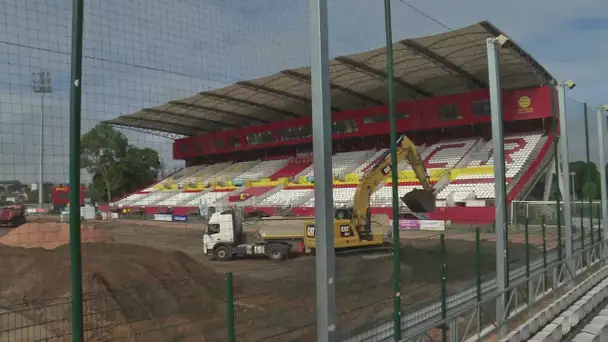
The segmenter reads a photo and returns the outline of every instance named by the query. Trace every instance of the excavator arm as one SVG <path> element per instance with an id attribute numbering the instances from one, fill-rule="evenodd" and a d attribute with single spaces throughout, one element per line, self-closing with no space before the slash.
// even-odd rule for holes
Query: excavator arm
<path id="1" fill-rule="evenodd" d="M 371 223 L 370 204 L 371 196 L 376 190 L 392 172 L 393 166 L 391 160 L 390 150 L 387 150 L 363 176 L 359 184 L 355 193 L 351 218 L 351 225 L 363 236 L 371 234 Z M 407 136 L 402 135 L 397 142 L 397 164 L 405 160 L 411 165 L 416 177 L 422 186 L 422 190 L 416 189 L 406 194 L 402 199 L 412 212 L 427 212 L 434 211 L 435 207 L 435 199 L 434 190 L 432 186 L 422 159 L 414 144 Z"/>

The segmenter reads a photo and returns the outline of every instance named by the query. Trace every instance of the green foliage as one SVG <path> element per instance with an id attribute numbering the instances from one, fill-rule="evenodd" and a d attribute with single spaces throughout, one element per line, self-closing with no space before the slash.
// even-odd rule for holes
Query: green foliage
<path id="1" fill-rule="evenodd" d="M 574 172 L 574 189 L 577 199 L 595 200 L 599 199 L 600 175 L 596 164 L 592 162 L 576 161 L 569 164 L 570 172 Z M 539 200 L 542 199 L 544 188 L 545 179 L 543 175 L 542 177 L 533 190 L 530 195 L 531 199 Z M 549 200 L 556 200 L 558 196 L 561 198 L 556 177 L 553 174 L 553 180 Z M 553 168 L 553 164 L 547 166 Z"/>
<path id="2" fill-rule="evenodd" d="M 589 199 L 593 200 L 598 198 L 598 191 L 597 184 L 592 182 L 586 182 L 584 186 L 582 192 L 584 196 L 584 198 L 589 200 Z"/>
<path id="3" fill-rule="evenodd" d="M 139 148 L 130 144 L 125 135 L 106 124 L 99 124 L 81 137 L 81 164 L 92 176 L 92 183 L 90 187 L 91 197 L 96 201 L 107 201 L 115 195 L 136 191 L 141 185 L 149 183 L 156 179 L 161 165 L 158 153 L 150 148 Z"/>

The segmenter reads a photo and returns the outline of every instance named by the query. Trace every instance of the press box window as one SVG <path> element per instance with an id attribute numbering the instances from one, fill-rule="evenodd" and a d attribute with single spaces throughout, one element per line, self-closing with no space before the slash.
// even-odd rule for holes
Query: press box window
<path id="1" fill-rule="evenodd" d="M 246 140 L 248 144 L 253 145 L 265 143 L 269 143 L 274 142 L 274 136 L 273 132 L 269 131 L 264 131 L 266 132 L 249 133 L 251 134 L 246 135 Z"/>
<path id="2" fill-rule="evenodd" d="M 233 137 L 229 137 L 229 142 L 231 147 L 233 148 L 237 148 L 241 147 L 241 144 L 240 139 Z"/>
<path id="3" fill-rule="evenodd" d="M 306 126 L 301 126 L 281 129 L 279 132 L 280 139 L 283 141 L 288 140 L 302 139 L 306 138 L 311 137 L 312 133 L 312 129 L 310 125 L 304 125 Z"/>
<path id="4" fill-rule="evenodd" d="M 491 113 L 490 101 L 488 100 L 478 100 L 480 101 L 475 101 L 471 102 L 471 109 L 474 115 L 477 116 L 489 116 Z"/>
<path id="5" fill-rule="evenodd" d="M 337 133 L 339 134 L 356 132 L 357 130 L 356 124 L 354 120 L 353 120 L 347 119 L 349 120 L 341 120 L 333 122 L 332 123 L 332 133 Z"/>
<path id="6" fill-rule="evenodd" d="M 444 105 L 440 105 L 438 109 L 439 119 L 443 121 L 447 121 L 458 120 L 462 118 L 462 116 L 458 104 L 448 104 Z"/>
<path id="7" fill-rule="evenodd" d="M 388 114 L 383 114 L 364 117 L 364 124 L 374 123 L 387 122 L 389 121 L 389 114 L 387 113 Z M 409 118 L 409 113 L 405 111 L 403 111 L 395 114 L 396 118 L 396 120 L 407 119 Z"/>

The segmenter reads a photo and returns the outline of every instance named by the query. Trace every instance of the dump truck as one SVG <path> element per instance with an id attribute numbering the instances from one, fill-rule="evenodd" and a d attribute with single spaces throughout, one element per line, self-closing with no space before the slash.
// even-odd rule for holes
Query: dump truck
<path id="1" fill-rule="evenodd" d="M 286 259 L 295 250 L 315 255 L 316 245 L 316 226 L 314 221 L 306 221 L 299 232 L 294 232 L 258 230 L 254 240 L 250 242 L 243 230 L 243 218 L 242 209 L 230 208 L 225 210 L 218 210 L 211 214 L 203 240 L 204 253 L 220 261 L 226 261 L 237 257 L 256 256 L 266 256 L 272 260 L 278 261 Z M 363 176 L 354 195 L 352 208 L 340 208 L 335 211 L 335 218 L 333 226 L 335 250 L 362 249 L 385 246 L 389 242 L 385 240 L 386 234 L 380 229 L 373 229 L 370 202 L 371 195 L 391 173 L 393 167 L 390 155 L 388 151 L 377 160 Z M 434 191 L 422 159 L 413 142 L 407 136 L 401 136 L 397 142 L 397 164 L 405 159 L 412 167 L 423 189 L 415 189 L 402 197 L 402 201 L 412 212 L 421 213 L 434 211 L 436 204 Z"/>
<path id="2" fill-rule="evenodd" d="M 3 204 L 0 204 L 0 227 L 10 227 L 14 228 L 26 223 L 26 216 L 25 218 L 26 209 L 24 205 L 18 204 L 12 204 L 7 203 Z"/>
<path id="3" fill-rule="evenodd" d="M 303 241 L 304 234 L 292 231 L 287 232 L 283 231 L 267 229 L 260 229 L 252 234 L 247 234 L 243 228 L 243 217 L 242 208 L 234 207 L 216 211 L 210 216 L 207 226 L 207 229 L 203 236 L 203 249 L 205 254 L 212 256 L 217 260 L 224 261 L 235 258 L 251 256 L 266 256 L 272 260 L 278 261 L 286 259 L 292 254 L 298 252 Z"/>

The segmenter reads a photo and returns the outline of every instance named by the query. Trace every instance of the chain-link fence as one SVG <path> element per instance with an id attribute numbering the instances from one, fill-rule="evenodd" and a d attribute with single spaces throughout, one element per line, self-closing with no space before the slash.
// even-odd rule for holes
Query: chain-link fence
<path id="1" fill-rule="evenodd" d="M 307 141 L 291 149 L 279 144 L 312 136 L 310 123 L 288 124 L 273 136 L 266 131 L 251 132 L 238 139 L 225 135 L 225 131 L 309 118 L 311 104 L 309 75 L 285 70 L 310 64 L 308 4 L 304 1 L 289 2 L 274 0 L 253 4 L 245 0 L 219 1 L 85 1 L 82 79 L 72 80 L 72 5 L 64 0 L 42 2 L 7 0 L 0 4 L 0 83 L 0 269 L 0 341 L 67 340 L 79 333 L 77 307 L 82 302 L 82 332 L 86 341 L 311 341 L 317 339 L 317 305 L 315 257 L 305 252 L 303 237 L 314 208 L 311 144 Z M 485 220 L 440 220 L 444 225 L 439 230 L 409 229 L 401 231 L 399 261 L 388 238 L 372 253 L 340 252 L 336 261 L 336 328 L 342 340 L 382 340 L 395 334 L 394 322 L 400 320 L 403 332 L 426 328 L 434 340 L 448 329 L 436 323 L 457 308 L 462 293 L 477 303 L 495 288 L 497 250 L 493 221 L 494 188 L 491 128 L 485 122 L 466 132 L 475 139 L 464 140 L 460 131 L 445 134 L 452 148 L 464 150 L 459 160 L 444 156 L 428 175 L 446 209 L 462 205 L 464 211 L 485 204 Z M 510 283 L 561 258 L 565 217 L 557 178 L 546 177 L 533 186 L 515 184 L 534 160 L 516 155 L 522 139 L 540 153 L 550 134 L 546 119 L 534 127 L 542 132 L 520 135 L 515 124 L 508 127 L 508 191 L 525 188 L 533 200 L 510 201 L 506 264 Z M 594 111 L 568 98 L 568 129 L 574 251 L 601 241 L 598 163 Z M 377 48 L 385 43 L 384 9 L 369 1 L 337 1 L 330 4 L 331 57 Z M 343 70 L 333 75 L 332 91 L 340 94 L 331 109 L 338 112 L 386 105 L 387 87 L 373 89 L 373 96 L 339 86 L 340 73 L 356 68 L 376 79 L 387 79 L 383 56 L 374 69 L 343 57 Z M 350 205 L 366 159 L 380 156 L 388 141 L 380 139 L 350 166 L 336 171 L 335 207 Z M 401 18 L 415 16 L 415 33 L 400 20 L 394 24 L 395 39 L 435 32 L 406 2 L 396 2 L 393 11 Z M 256 102 L 255 96 L 208 92 L 237 83 L 274 98 Z M 80 203 L 70 203 L 70 162 L 80 160 Z M 386 185 L 371 198 L 372 206 L 385 214 L 392 204 L 392 192 Z M 397 93 L 410 98 L 431 97 L 435 94 L 400 79 Z M 79 127 L 70 104 L 70 89 L 82 88 L 80 136 L 70 129 Z M 244 81 L 278 73 L 307 83 L 289 87 L 272 78 L 261 84 Z M 274 250 L 264 250 L 277 240 L 294 251 L 281 263 L 272 263 Z M 402 161 L 400 197 L 418 176 Z M 82 268 L 78 268 L 68 242 L 79 230 L 82 255 Z M 331 126 L 337 133 L 354 134 L 359 123 L 351 119 Z M 227 255 L 222 255 L 212 235 L 226 229 Z M 489 102 L 480 98 L 470 116 L 489 116 Z M 479 323 L 487 326 L 495 320 L 493 305 L 485 305 Z M 403 59 L 429 53 L 406 41 Z M 174 142 L 184 137 L 205 138 L 184 151 Z M 441 110 L 442 120 L 460 120 L 463 113 L 449 108 Z M 361 118 L 361 124 L 385 125 L 388 115 Z M 80 227 L 69 227 L 73 207 L 80 207 Z M 531 98 L 522 95 L 518 103 L 523 114 L 530 113 Z M 204 93 L 218 101 L 212 109 L 197 97 Z M 413 64 L 399 72 L 414 74 L 427 67 Z M 419 145 L 436 143 L 410 132 Z M 287 197 L 274 196 L 288 186 L 296 190 Z M 237 150 L 245 143 L 273 147 Z M 80 154 L 69 152 L 75 141 L 80 141 Z M 428 164 L 434 152 L 430 148 L 422 154 Z M 280 101 L 294 101 L 298 104 L 274 108 Z M 347 142 L 358 148 L 368 137 Z M 341 141 L 335 149 L 348 150 L 352 146 Z M 288 176 L 276 176 L 280 170 L 292 167 Z M 239 258 L 253 251 L 262 251 L 254 258 Z M 399 121 L 411 114 L 398 109 Z M 586 254 L 585 265 L 599 258 Z M 245 115 L 246 106 L 258 108 Z M 443 128 L 434 139 L 443 140 Z M 175 157 L 192 152 L 195 157 Z M 226 146 L 236 151 L 221 153 Z"/>

